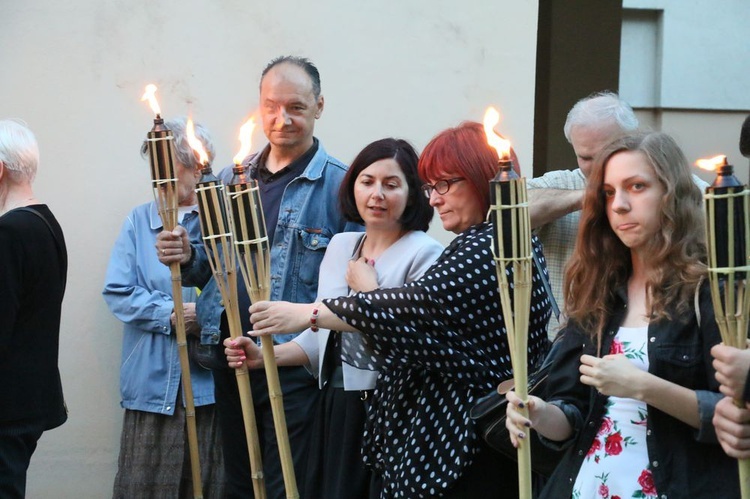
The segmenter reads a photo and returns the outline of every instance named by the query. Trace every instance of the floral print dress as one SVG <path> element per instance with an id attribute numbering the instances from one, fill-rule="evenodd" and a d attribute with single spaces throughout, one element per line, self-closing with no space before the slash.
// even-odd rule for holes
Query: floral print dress
<path id="1" fill-rule="evenodd" d="M 601 498 L 606 499 L 644 498 L 656 498 L 657 494 L 649 464 L 646 440 L 647 407 L 645 403 L 637 400 L 610 396 L 607 403 L 606 412 L 599 430 L 578 473 L 572 496 L 575 499 Z M 610 349 L 610 354 L 623 354 L 640 369 L 648 372 L 647 337 L 648 326 L 634 328 L 628 327 L 620 327 Z"/>

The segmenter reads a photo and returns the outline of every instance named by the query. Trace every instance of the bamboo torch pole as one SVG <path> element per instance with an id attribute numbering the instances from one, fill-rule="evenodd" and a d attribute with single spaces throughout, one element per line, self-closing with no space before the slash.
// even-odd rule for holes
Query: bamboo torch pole
<path id="1" fill-rule="evenodd" d="M 230 336 L 234 339 L 241 337 L 243 333 L 239 314 L 237 288 L 236 255 L 227 215 L 224 187 L 213 173 L 203 145 L 195 136 L 193 122 L 189 120 L 186 128 L 188 141 L 198 156 L 202 166 L 201 177 L 196 186 L 203 239 L 211 269 L 221 295 L 230 330 Z M 254 495 L 255 499 L 264 499 L 266 495 L 259 439 L 252 395 L 247 366 L 235 370 L 243 416 L 246 440 L 249 456 Z"/>
<path id="2" fill-rule="evenodd" d="M 528 398 L 528 331 L 532 277 L 532 254 L 530 221 L 525 180 L 515 173 L 510 156 L 510 143 L 496 135 L 493 129 L 500 116 L 494 108 L 489 108 L 485 116 L 485 130 L 490 144 L 498 150 L 499 159 L 499 171 L 490 184 L 490 218 L 493 223 L 493 249 L 504 321 L 506 327 L 516 394 L 526 403 Z M 519 498 L 524 499 L 532 498 L 531 473 L 531 451 L 529 441 L 519 441 L 518 459 Z M 513 269 L 512 288 L 506 270 L 509 265 Z M 524 407 L 520 411 L 528 418 L 528 410 Z"/>
<path id="3" fill-rule="evenodd" d="M 148 132 L 147 141 L 154 196 L 164 229 L 171 232 L 177 224 L 177 182 L 174 165 L 173 134 L 164 124 L 154 93 L 157 88 L 153 85 L 148 85 L 142 100 L 148 99 L 155 114 L 153 129 Z M 170 264 L 172 283 L 172 295 L 176 320 L 176 337 L 181 368 L 181 377 L 186 407 L 186 421 L 194 497 L 199 498 L 203 497 L 194 401 L 188 355 L 182 295 L 181 272 L 178 262 Z"/>
<path id="4" fill-rule="evenodd" d="M 226 187 L 231 213 L 231 225 L 239 260 L 239 265 L 252 303 L 270 299 L 270 249 L 257 181 L 248 178 L 244 167 L 241 162 L 242 155 L 238 154 L 235 158 L 235 165 L 233 179 Z M 279 452 L 287 499 L 299 499 L 299 494 L 297 487 L 284 410 L 283 399 L 273 345 L 273 339 L 269 336 L 261 336 L 261 345 Z M 244 125 L 240 135 L 244 150 L 253 126 L 251 119 Z M 250 149 L 247 145 L 248 154 Z"/>
<path id="5" fill-rule="evenodd" d="M 747 288 L 747 274 L 750 269 L 749 257 L 747 251 L 750 246 L 750 192 L 733 174 L 733 167 L 727 164 L 726 156 L 718 156 L 709 160 L 698 160 L 698 166 L 709 169 L 718 169 L 718 174 L 712 185 L 707 188 L 704 196 L 706 213 L 706 226 L 708 253 L 708 274 L 715 317 L 724 344 L 740 349 L 747 349 L 748 316 L 750 318 L 750 292 Z M 750 459 L 738 459 L 741 495 L 742 499 L 750 499 Z M 744 407 L 742 400 L 734 400 L 737 407 Z"/>

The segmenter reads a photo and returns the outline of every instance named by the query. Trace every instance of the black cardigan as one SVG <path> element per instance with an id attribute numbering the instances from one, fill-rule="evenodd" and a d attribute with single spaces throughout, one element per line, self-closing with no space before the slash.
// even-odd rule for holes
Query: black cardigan
<path id="1" fill-rule="evenodd" d="M 24 209 L 12 210 L 0 217 L 0 394 L 0 423 L 31 422 L 43 429 L 50 429 L 63 423 L 67 418 L 58 366 L 58 355 L 61 306 L 65 288 L 65 278 L 67 271 L 67 254 L 61 228 L 46 205 L 33 205 L 40 216 Z"/>

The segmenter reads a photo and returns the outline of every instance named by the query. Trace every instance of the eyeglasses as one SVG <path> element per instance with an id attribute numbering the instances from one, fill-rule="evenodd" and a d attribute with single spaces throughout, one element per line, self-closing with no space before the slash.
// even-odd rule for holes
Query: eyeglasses
<path id="1" fill-rule="evenodd" d="M 457 178 L 446 179 L 437 181 L 433 184 L 423 184 L 421 188 L 427 198 L 430 198 L 431 194 L 434 189 L 438 194 L 443 195 L 449 192 L 452 185 L 458 182 L 466 179 L 462 177 L 455 177 Z"/>

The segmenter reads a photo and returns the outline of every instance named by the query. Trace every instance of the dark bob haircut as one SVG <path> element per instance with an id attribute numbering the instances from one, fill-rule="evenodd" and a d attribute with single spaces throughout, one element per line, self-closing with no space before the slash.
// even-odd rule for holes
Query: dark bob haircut
<path id="1" fill-rule="evenodd" d="M 383 138 L 368 145 L 356 156 L 340 186 L 339 195 L 340 208 L 343 215 L 348 221 L 363 224 L 364 222 L 357 209 L 354 194 L 354 185 L 359 174 L 365 169 L 377 161 L 385 159 L 393 159 L 400 167 L 408 184 L 408 197 L 406 207 L 400 221 L 403 230 L 414 230 L 427 231 L 433 216 L 433 210 L 428 200 L 421 191 L 422 181 L 419 176 L 417 167 L 418 163 L 418 156 L 413 146 L 404 140 L 392 138 Z"/>

